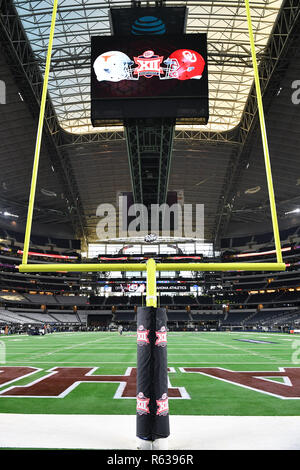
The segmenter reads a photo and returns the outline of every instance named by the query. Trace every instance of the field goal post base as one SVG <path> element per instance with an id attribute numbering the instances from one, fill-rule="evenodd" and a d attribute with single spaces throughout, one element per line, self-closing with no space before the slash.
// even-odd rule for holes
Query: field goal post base
<path id="1" fill-rule="evenodd" d="M 146 448 L 151 445 L 157 448 L 166 446 L 166 441 L 170 434 L 168 396 L 168 383 L 167 344 L 167 319 L 166 308 L 146 307 L 137 308 L 137 362 L 136 385 L 137 400 L 136 417 L 136 435 L 139 440 L 140 446 Z"/>
<path id="2" fill-rule="evenodd" d="M 149 441 L 137 438 L 137 450 L 168 450 L 169 448 L 169 439 L 167 438 L 163 438 L 157 439 L 153 441 Z"/>

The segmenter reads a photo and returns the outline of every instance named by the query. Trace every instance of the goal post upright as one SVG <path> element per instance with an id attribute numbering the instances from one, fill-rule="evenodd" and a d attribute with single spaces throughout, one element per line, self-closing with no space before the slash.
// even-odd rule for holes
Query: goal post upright
<path id="1" fill-rule="evenodd" d="M 154 259 L 149 259 L 146 264 L 147 272 L 146 294 L 146 306 L 149 307 L 157 307 L 157 297 L 156 276 L 156 263 Z"/>
<path id="2" fill-rule="evenodd" d="M 245 3 L 249 36 L 251 51 L 253 67 L 258 110 L 264 156 L 265 166 L 267 181 L 271 214 L 272 220 L 274 239 L 276 251 L 277 262 L 282 264 L 282 255 L 279 230 L 273 183 L 272 173 L 267 136 L 262 98 L 259 75 L 254 38 L 249 0 L 245 0 Z"/>
<path id="3" fill-rule="evenodd" d="M 50 70 L 52 50 L 53 44 L 55 27 L 58 4 L 58 0 L 53 0 L 53 7 L 51 23 L 45 70 L 40 109 L 38 126 L 34 158 L 30 192 L 28 205 L 28 209 L 24 243 L 22 263 L 27 265 L 32 224 L 37 180 L 40 156 L 41 146 L 46 104 L 48 84 Z"/>

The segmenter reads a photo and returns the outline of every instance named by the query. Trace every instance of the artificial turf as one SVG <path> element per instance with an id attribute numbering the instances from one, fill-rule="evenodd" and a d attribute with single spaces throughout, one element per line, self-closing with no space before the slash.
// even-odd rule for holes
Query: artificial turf
<path id="1" fill-rule="evenodd" d="M 172 387 L 183 387 L 190 399 L 169 399 L 170 414 L 179 415 L 221 415 L 244 416 L 296 416 L 300 414 L 300 399 L 283 399 L 197 373 L 184 373 L 179 368 L 196 367 L 217 367 L 237 371 L 278 371 L 280 367 L 298 367 L 295 353 L 300 344 L 299 338 L 287 334 L 234 332 L 169 332 L 168 337 L 168 363 L 170 368 L 169 379 Z M 62 398 L 36 397 L 9 397 L 1 396 L 1 392 L 12 386 L 27 385 L 50 374 L 49 370 L 55 367 L 77 367 L 96 368 L 91 374 L 108 375 L 124 375 L 128 367 L 136 367 L 137 346 L 135 333 L 124 333 L 121 337 L 115 332 L 72 332 L 50 334 L 43 336 L 32 336 L 20 335 L 0 337 L 2 363 L 0 368 L 12 366 L 30 366 L 40 369 L 32 375 L 0 387 L 0 413 L 87 414 L 136 414 L 136 401 L 134 397 L 127 399 L 113 398 L 120 383 L 80 383 Z M 282 378 L 274 378 L 275 383 L 282 383 Z"/>

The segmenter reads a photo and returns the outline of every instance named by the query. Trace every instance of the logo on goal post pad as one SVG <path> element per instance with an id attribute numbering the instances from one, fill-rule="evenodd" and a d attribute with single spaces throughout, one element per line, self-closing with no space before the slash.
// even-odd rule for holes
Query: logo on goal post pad
<path id="1" fill-rule="evenodd" d="M 168 397 L 166 393 L 164 393 L 160 399 L 156 401 L 158 407 L 157 412 L 156 414 L 160 416 L 167 416 L 169 412 L 168 401 Z"/>
<path id="2" fill-rule="evenodd" d="M 162 326 L 159 331 L 156 332 L 156 336 L 157 338 L 155 344 L 156 346 L 165 347 L 166 347 L 167 343 L 167 330 L 165 326 Z"/>
<path id="3" fill-rule="evenodd" d="M 150 400 L 150 398 L 146 398 L 142 392 L 140 392 L 137 396 L 137 413 L 140 415 L 149 414 L 150 412 L 148 405 Z"/>

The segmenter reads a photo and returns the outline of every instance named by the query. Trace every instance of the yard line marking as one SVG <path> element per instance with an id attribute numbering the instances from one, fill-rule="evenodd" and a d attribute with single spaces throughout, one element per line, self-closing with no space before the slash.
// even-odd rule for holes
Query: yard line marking
<path id="1" fill-rule="evenodd" d="M 186 352 L 185 354 L 188 356 L 217 356 L 220 354 L 214 353 L 192 353 Z M 243 353 L 236 352 L 236 353 L 227 353 L 222 352 L 222 357 L 227 356 L 246 356 L 250 355 L 247 352 Z M 86 356 L 95 355 L 95 351 L 87 353 L 85 353 L 81 352 L 75 353 L 80 355 L 81 356 Z M 64 352 L 57 352 L 54 354 L 59 355 L 66 355 L 64 356 L 70 355 L 74 356 L 74 350 L 72 353 Z M 10 355 L 20 355 L 24 356 L 24 353 L 8 352 L 5 354 Z M 182 353 L 169 353 L 168 351 L 168 357 L 173 356 L 182 356 Z M 132 351 L 131 353 L 118 353 L 118 356 L 123 356 L 129 354 L 136 354 L 136 351 Z M 102 352 L 101 355 L 116 355 L 111 352 Z M 52 353 L 45 353 L 38 355 L 52 355 Z M 257 356 L 264 358 L 264 356 L 257 354 Z"/>

